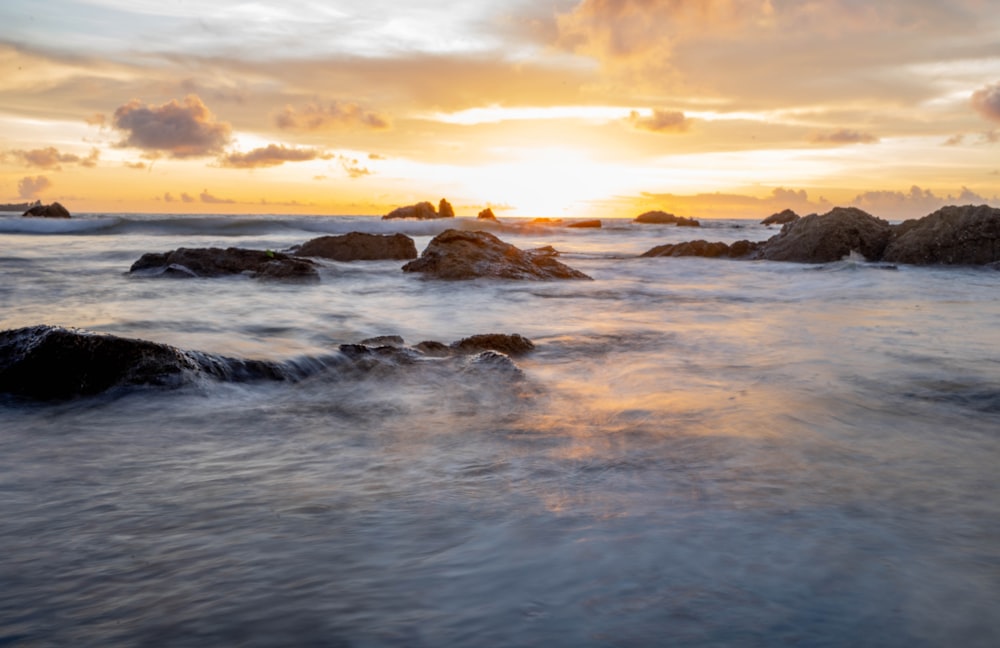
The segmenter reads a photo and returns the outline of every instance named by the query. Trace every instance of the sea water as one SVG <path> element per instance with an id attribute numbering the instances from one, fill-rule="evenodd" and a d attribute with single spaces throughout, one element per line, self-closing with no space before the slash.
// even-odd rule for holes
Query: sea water
<path id="1" fill-rule="evenodd" d="M 521 333 L 536 342 L 536 351 L 517 360 L 525 379 L 458 373 L 429 364 L 352 376 L 331 371 L 296 383 L 198 383 L 172 390 L 136 388 L 56 404 L 0 399 L 0 645 L 327 646 L 997 646 L 1000 634 L 1000 272 L 973 268 L 890 267 L 856 258 L 820 265 L 696 258 L 637 258 L 654 245 L 687 240 L 763 240 L 777 232 L 749 221 L 708 221 L 700 229 L 606 221 L 600 230 L 473 220 L 409 222 L 343 217 L 94 215 L 61 222 L 0 216 L 0 329 L 46 324 L 81 328 L 243 358 L 294 360 L 333 354 L 339 345 L 385 334 L 448 343 L 478 333 Z M 142 253 L 211 246 L 282 250 L 320 235 L 356 231 L 409 234 L 420 249 L 446 227 L 482 228 L 523 249 L 551 244 L 592 282 L 433 281 L 400 271 L 401 262 L 323 262 L 319 284 L 286 284 L 233 278 L 176 280 L 131 277 L 126 270 Z"/>

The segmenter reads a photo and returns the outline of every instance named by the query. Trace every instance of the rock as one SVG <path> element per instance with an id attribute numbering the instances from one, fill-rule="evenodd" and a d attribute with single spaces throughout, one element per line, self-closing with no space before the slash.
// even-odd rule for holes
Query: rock
<path id="1" fill-rule="evenodd" d="M 528 254 L 534 256 L 546 256 L 550 257 L 559 256 L 559 253 L 557 249 L 550 245 L 530 249 L 525 251 Z"/>
<path id="2" fill-rule="evenodd" d="M 601 220 L 593 219 L 595 220 L 588 220 L 575 222 L 568 225 L 567 227 L 572 228 L 601 228 L 602 224 Z"/>
<path id="3" fill-rule="evenodd" d="M 395 335 L 385 335 L 364 339 L 359 344 L 367 346 L 386 346 L 401 347 L 405 345 L 405 341 L 401 336 Z"/>
<path id="4" fill-rule="evenodd" d="M 426 201 L 412 205 L 401 207 L 396 209 L 382 217 L 383 220 L 400 219 L 420 219 L 422 220 L 435 219 L 439 217 L 432 203 Z"/>
<path id="5" fill-rule="evenodd" d="M 251 250 L 238 248 L 179 248 L 170 252 L 145 254 L 131 266 L 129 272 L 152 276 L 183 277 L 215 277 L 240 274 L 245 274 L 258 279 L 303 280 L 318 281 L 319 277 L 315 263 L 309 260 L 270 251 Z"/>
<path id="6" fill-rule="evenodd" d="M 557 218 L 540 217 L 532 219 L 529 223 L 535 225 L 559 225 L 563 223 L 563 219 Z"/>
<path id="7" fill-rule="evenodd" d="M 889 240 L 891 226 L 887 222 L 856 208 L 837 207 L 825 214 L 807 216 L 784 225 L 780 233 L 763 243 L 759 251 L 759 257 L 769 260 L 811 263 L 823 263 L 837 261 L 856 251 L 869 260 L 879 260 Z"/>
<path id="8" fill-rule="evenodd" d="M 692 218 L 680 217 L 670 213 L 658 210 L 646 212 L 635 218 L 634 222 L 646 224 L 673 224 L 679 226 L 700 227 L 700 222 Z"/>
<path id="9" fill-rule="evenodd" d="M 438 214 L 438 218 L 454 218 L 455 214 L 454 210 L 452 206 L 446 199 L 442 198 L 439 203 Z"/>
<path id="10" fill-rule="evenodd" d="M 325 236 L 310 240 L 294 250 L 295 254 L 300 256 L 328 258 L 338 261 L 374 260 L 408 260 L 417 258 L 418 254 L 413 240 L 404 234 L 381 235 L 353 232 L 348 234 L 333 236 Z"/>
<path id="11" fill-rule="evenodd" d="M 260 361 L 246 361 L 181 350 L 171 346 L 148 341 L 49 326 L 36 326 L 0 332 L 0 392 L 40 400 L 56 400 L 97 394 L 116 387 L 139 386 L 177 387 L 200 375 L 231 381 L 270 380 L 292 379 L 279 364 Z"/>
<path id="12" fill-rule="evenodd" d="M 23 213 L 22 217 L 64 218 L 66 219 L 71 218 L 69 211 L 62 205 L 58 202 L 54 202 L 49 205 L 36 205 L 31 207 Z"/>
<path id="13" fill-rule="evenodd" d="M 486 232 L 449 229 L 435 237 L 428 245 L 419 258 L 403 266 L 405 272 L 420 272 L 431 278 L 454 280 L 472 279 L 482 277 L 527 280 L 570 279 L 591 279 L 588 276 L 561 263 L 551 256 L 534 255 L 521 250 Z"/>
<path id="14" fill-rule="evenodd" d="M 798 220 L 800 216 L 790 209 L 786 209 L 780 212 L 775 213 L 761 221 L 761 224 L 766 225 L 780 224 L 783 225 Z"/>
<path id="15" fill-rule="evenodd" d="M 477 218 L 481 220 L 485 220 L 496 221 L 498 220 L 491 208 L 487 207 L 479 212 Z"/>
<path id="16" fill-rule="evenodd" d="M 695 256 L 713 258 L 725 257 L 730 258 L 745 258 L 751 256 L 757 249 L 760 243 L 743 240 L 735 242 L 731 245 L 721 242 L 709 242 L 702 240 L 693 241 L 675 244 L 668 244 L 656 247 L 639 256 L 644 257 L 674 257 Z"/>
<path id="17" fill-rule="evenodd" d="M 928 264 L 942 264 L 987 265 L 1000 262 L 1000 210 L 986 205 L 948 206 L 920 219 L 906 221 L 894 227 L 882 259 L 889 263 Z"/>
<path id="18" fill-rule="evenodd" d="M 481 334 L 465 338 L 452 344 L 451 348 L 463 354 L 471 354 L 486 351 L 493 351 L 502 353 L 508 356 L 514 356 L 523 355 L 535 349 L 535 345 L 528 339 L 518 334 Z"/>

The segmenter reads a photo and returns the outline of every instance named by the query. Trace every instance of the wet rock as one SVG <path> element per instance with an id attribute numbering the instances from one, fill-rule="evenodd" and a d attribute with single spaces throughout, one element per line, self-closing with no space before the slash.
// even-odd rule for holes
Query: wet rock
<path id="1" fill-rule="evenodd" d="M 414 346 L 414 348 L 425 355 L 432 357 L 446 357 L 452 355 L 452 349 L 449 345 L 436 341 L 423 341 Z"/>
<path id="2" fill-rule="evenodd" d="M 778 224 L 783 225 L 798 220 L 800 216 L 790 209 L 786 209 L 780 212 L 775 213 L 761 221 L 761 224 L 766 225 L 773 225 Z"/>
<path id="3" fill-rule="evenodd" d="M 214 277 L 243 274 L 259 279 L 282 280 L 317 281 L 319 277 L 315 263 L 309 260 L 270 251 L 251 250 L 238 248 L 180 248 L 166 253 L 146 253 L 130 267 L 129 273 L 145 275 L 187 278 L 194 277 Z"/>
<path id="4" fill-rule="evenodd" d="M 587 220 L 575 222 L 568 225 L 567 227 L 572 228 L 601 228 L 602 224 L 601 220 L 593 219 L 595 220 Z"/>
<path id="5" fill-rule="evenodd" d="M 402 219 L 413 219 L 426 220 L 440 218 L 432 203 L 425 201 L 412 205 L 400 207 L 387 214 L 382 217 L 383 220 Z"/>
<path id="6" fill-rule="evenodd" d="M 22 217 L 62 218 L 66 219 L 71 218 L 70 212 L 62 205 L 58 202 L 54 202 L 48 205 L 35 205 L 31 207 L 23 213 Z"/>
<path id="7" fill-rule="evenodd" d="M 737 241 L 731 245 L 721 242 L 710 242 L 703 240 L 692 241 L 674 244 L 667 244 L 655 247 L 639 256 L 644 257 L 679 257 L 694 256 L 712 258 L 745 258 L 751 256 L 761 244 L 745 240 Z"/>
<path id="8" fill-rule="evenodd" d="M 439 203 L 438 212 L 438 218 L 455 218 L 455 213 L 453 208 L 449 201 L 444 198 L 442 198 Z"/>
<path id="9" fill-rule="evenodd" d="M 890 237 L 891 227 L 887 222 L 856 208 L 837 207 L 825 214 L 807 216 L 784 225 L 780 233 L 763 243 L 759 252 L 760 259 L 809 263 L 824 263 L 837 261 L 856 251 L 869 260 L 877 260 L 881 258 Z"/>
<path id="10" fill-rule="evenodd" d="M 523 372 L 511 358 L 504 354 L 493 351 L 484 351 L 473 356 L 468 360 L 464 368 L 465 373 L 481 374 L 485 373 L 492 377 L 499 375 L 516 380 L 524 378 Z"/>
<path id="11" fill-rule="evenodd" d="M 417 258 L 418 254 L 413 239 L 403 234 L 382 235 L 353 232 L 348 234 L 315 238 L 294 249 L 296 255 L 310 257 L 318 257 L 341 261 L 374 260 L 408 260 Z"/>
<path id="12" fill-rule="evenodd" d="M 894 227 L 882 258 L 888 262 L 926 265 L 935 264 L 989 265 L 1000 262 L 1000 210 L 986 205 L 948 206 L 920 219 L 906 221 Z"/>
<path id="13" fill-rule="evenodd" d="M 479 212 L 477 218 L 481 220 L 497 221 L 498 220 L 491 208 L 487 207 Z"/>
<path id="14" fill-rule="evenodd" d="M 395 346 L 399 347 L 405 345 L 405 341 L 401 336 L 395 335 L 385 335 L 365 339 L 360 342 L 361 345 L 370 346 Z"/>
<path id="15" fill-rule="evenodd" d="M 429 278 L 453 280 L 463 280 L 483 277 L 522 280 L 574 279 L 591 279 L 586 275 L 563 264 L 552 257 L 531 254 L 513 246 L 486 232 L 476 231 L 462 231 L 450 229 L 436 236 L 428 245 L 419 258 L 403 266 L 403 271 L 424 273 Z"/>
<path id="16" fill-rule="evenodd" d="M 700 222 L 692 218 L 680 217 L 673 214 L 659 210 L 645 212 L 636 217 L 633 222 L 647 224 L 671 224 L 679 226 L 700 227 Z"/>
<path id="17" fill-rule="evenodd" d="M 550 257 L 559 256 L 559 251 L 551 245 L 547 245 L 536 248 L 533 248 L 525 251 L 527 254 L 535 256 L 546 256 Z"/>
<path id="18" fill-rule="evenodd" d="M 509 356 L 517 356 L 526 354 L 535 349 L 535 345 L 528 339 L 518 334 L 482 334 L 464 338 L 452 344 L 451 348 L 463 354 L 477 353 L 486 350 L 499 352 Z"/>

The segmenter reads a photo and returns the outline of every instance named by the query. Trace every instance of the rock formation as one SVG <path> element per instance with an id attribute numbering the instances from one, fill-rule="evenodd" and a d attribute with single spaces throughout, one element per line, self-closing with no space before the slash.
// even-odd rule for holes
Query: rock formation
<path id="1" fill-rule="evenodd" d="M 567 227 L 572 228 L 593 228 L 598 229 L 602 227 L 602 221 L 595 219 L 593 220 L 587 220 L 575 222 L 568 225 Z"/>
<path id="2" fill-rule="evenodd" d="M 982 265 L 1000 262 L 1000 210 L 986 205 L 974 205 L 945 207 L 921 219 L 906 221 L 894 227 L 882 258 L 885 262 L 915 264 L 959 264 Z"/>
<path id="3" fill-rule="evenodd" d="M 455 214 L 454 210 L 451 204 L 444 198 L 442 198 L 439 203 L 438 212 L 438 218 L 454 218 Z"/>
<path id="4" fill-rule="evenodd" d="M 403 266 L 403 271 L 424 273 L 429 278 L 456 280 L 472 279 L 483 277 L 525 280 L 570 279 L 591 279 L 588 276 L 561 263 L 551 256 L 531 254 L 515 247 L 486 232 L 476 231 L 462 231 L 450 229 L 436 236 L 428 245 L 419 258 Z"/>
<path id="5" fill-rule="evenodd" d="M 780 212 L 775 213 L 761 221 L 760 224 L 767 225 L 771 225 L 778 224 L 783 225 L 798 220 L 800 216 L 790 209 L 786 209 Z"/>
<path id="6" fill-rule="evenodd" d="M 738 241 L 730 245 L 722 242 L 709 242 L 702 239 L 688 242 L 658 246 L 642 254 L 641 257 L 672 257 L 695 256 L 713 258 L 723 257 L 730 258 L 748 258 L 755 254 L 761 243 L 744 240 Z"/>
<path id="7" fill-rule="evenodd" d="M 856 208 L 838 207 L 823 215 L 814 214 L 794 221 L 784 225 L 780 233 L 763 243 L 759 251 L 759 257 L 767 260 L 818 263 L 837 261 L 855 251 L 872 261 L 879 260 L 889 240 L 891 229 L 889 223 Z"/>
<path id="8" fill-rule="evenodd" d="M 412 205 L 400 207 L 387 214 L 382 217 L 383 220 L 400 219 L 416 219 L 425 220 L 438 218 L 438 215 L 432 203 L 425 201 Z"/>
<path id="9" fill-rule="evenodd" d="M 417 258 L 418 254 L 413 239 L 403 234 L 382 235 L 353 232 L 348 234 L 333 236 L 325 236 L 313 239 L 293 249 L 295 255 L 309 257 L 318 257 L 341 261 L 372 260 L 408 260 Z"/>
<path id="10" fill-rule="evenodd" d="M 233 248 L 180 248 L 166 253 L 146 253 L 130 267 L 129 273 L 137 274 L 180 278 L 209 277 L 244 274 L 257 279 L 298 280 L 316 281 L 319 277 L 316 264 L 312 261 L 276 252 Z"/>
<path id="11" fill-rule="evenodd" d="M 477 218 L 481 220 L 497 221 L 498 220 L 491 208 L 487 207 L 479 212 Z"/>
<path id="12" fill-rule="evenodd" d="M 71 216 L 68 210 L 58 202 L 54 202 L 49 205 L 44 205 L 38 204 L 31 207 L 23 213 L 23 217 L 63 218 L 70 218 Z"/>
<path id="13" fill-rule="evenodd" d="M 692 218 L 680 217 L 670 213 L 658 210 L 646 212 L 635 217 L 634 222 L 646 224 L 671 224 L 679 226 L 700 227 L 700 222 Z"/>

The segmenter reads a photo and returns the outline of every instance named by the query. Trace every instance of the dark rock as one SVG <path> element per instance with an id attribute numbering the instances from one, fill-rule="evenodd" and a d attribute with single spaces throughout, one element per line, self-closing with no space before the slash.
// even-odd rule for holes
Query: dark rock
<path id="1" fill-rule="evenodd" d="M 869 260 L 879 260 L 889 240 L 891 226 L 887 222 L 856 208 L 844 208 L 838 207 L 823 215 L 811 215 L 784 225 L 780 233 L 763 243 L 759 253 L 760 257 L 768 260 L 810 263 L 822 263 L 838 261 L 856 251 Z"/>
<path id="2" fill-rule="evenodd" d="M 658 246 L 642 254 L 641 257 L 677 257 L 694 256 L 712 258 L 726 257 L 731 258 L 745 258 L 751 255 L 758 249 L 759 243 L 744 240 L 738 241 L 731 245 L 721 242 L 710 242 L 702 240 L 697 240 L 675 244 L 669 244 Z"/>
<path id="3" fill-rule="evenodd" d="M 1000 262 L 1000 210 L 986 205 L 947 206 L 921 219 L 906 221 L 894 227 L 882 259 L 887 262 L 914 264 L 942 264 L 987 265 Z"/>
<path id="4" fill-rule="evenodd" d="M 245 274 L 259 279 L 294 280 L 319 280 L 315 262 L 275 252 L 234 248 L 179 248 L 170 252 L 145 254 L 131 266 L 129 272 L 155 276 L 182 277 L 214 277 L 241 274 Z"/>
<path id="5" fill-rule="evenodd" d="M 452 355 L 452 351 L 451 347 L 443 343 L 435 341 L 423 341 L 414 346 L 415 349 L 426 355 L 433 357 L 444 357 Z"/>
<path id="6" fill-rule="evenodd" d="M 308 241 L 294 250 L 296 255 L 310 257 L 319 257 L 342 261 L 371 260 L 408 260 L 417 258 L 418 254 L 413 239 L 403 234 L 382 235 L 353 232 L 348 234 L 333 236 L 324 236 Z"/>
<path id="7" fill-rule="evenodd" d="M 418 219 L 425 220 L 438 218 L 438 215 L 432 203 L 425 201 L 416 204 L 397 208 L 388 214 L 382 217 L 383 220 L 397 219 Z"/>
<path id="8" fill-rule="evenodd" d="M 593 220 L 588 220 L 575 222 L 568 225 L 567 227 L 572 228 L 601 228 L 602 224 L 601 220 L 595 219 Z"/>
<path id="9" fill-rule="evenodd" d="M 455 214 L 454 210 L 451 204 L 444 198 L 442 198 L 439 203 L 438 212 L 438 218 L 454 218 Z"/>
<path id="10" fill-rule="evenodd" d="M 528 254 L 534 256 L 543 256 L 554 257 L 560 254 L 557 249 L 550 245 L 534 248 L 524 251 Z"/>
<path id="11" fill-rule="evenodd" d="M 535 349 L 535 345 L 528 339 L 518 334 L 481 334 L 465 338 L 452 344 L 451 348 L 464 354 L 478 353 L 482 351 L 495 351 L 511 356 L 523 355 Z"/>
<path id="12" fill-rule="evenodd" d="M 492 377 L 501 375 L 513 380 L 521 380 L 524 376 L 523 372 L 509 356 L 493 351 L 484 351 L 471 357 L 464 368 L 464 372 L 476 374 L 486 374 Z"/>
<path id="13" fill-rule="evenodd" d="M 487 207 L 479 212 L 477 218 L 483 220 L 497 221 L 498 220 L 491 208 Z"/>
<path id="14" fill-rule="evenodd" d="M 771 225 L 778 224 L 783 225 L 798 220 L 800 216 L 790 209 L 786 209 L 780 212 L 775 213 L 761 221 L 761 224 L 766 225 Z"/>
<path id="15" fill-rule="evenodd" d="M 425 273 L 429 278 L 459 280 L 483 277 L 526 280 L 567 279 L 590 279 L 590 277 L 563 264 L 552 257 L 530 254 L 502 241 L 488 232 L 472 231 L 462 231 L 450 229 L 436 236 L 428 245 L 419 258 L 403 266 L 403 271 Z"/>
<path id="16" fill-rule="evenodd" d="M 679 226 L 700 227 L 700 222 L 692 218 L 680 217 L 670 213 L 658 210 L 646 212 L 635 218 L 634 222 L 646 224 L 671 224 Z"/>
<path id="17" fill-rule="evenodd" d="M 49 205 L 36 205 L 31 207 L 23 213 L 23 217 L 63 218 L 67 219 L 71 217 L 69 211 L 57 201 Z"/>
<path id="18" fill-rule="evenodd" d="M 405 345 L 405 341 L 401 336 L 395 335 L 385 335 L 365 339 L 360 342 L 361 345 L 370 346 L 393 346 L 400 347 Z"/>

